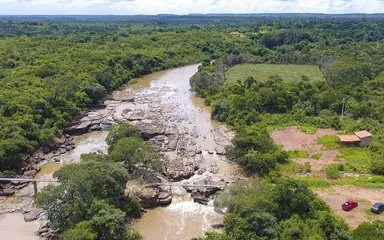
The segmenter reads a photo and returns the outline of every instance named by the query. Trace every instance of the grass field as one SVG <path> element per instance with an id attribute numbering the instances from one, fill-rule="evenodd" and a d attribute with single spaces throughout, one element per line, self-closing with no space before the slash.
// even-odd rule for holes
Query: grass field
<path id="1" fill-rule="evenodd" d="M 302 158 L 307 158 L 309 155 L 309 153 L 305 151 L 293 150 L 295 151 L 290 151 L 288 152 L 289 156 L 291 159 Z"/>
<path id="2" fill-rule="evenodd" d="M 345 186 L 353 186 L 372 189 L 383 189 L 384 180 L 384 176 L 375 176 L 371 175 L 373 176 L 359 176 L 358 178 L 352 177 L 343 177 L 336 180 L 326 179 L 319 177 L 314 176 L 308 177 L 300 177 L 296 176 L 292 177 L 302 182 L 306 183 L 309 187 L 314 188 L 326 187 L 342 185 Z"/>
<path id="3" fill-rule="evenodd" d="M 300 80 L 301 76 L 305 75 L 312 81 L 324 81 L 324 77 L 320 70 L 316 66 L 308 65 L 290 65 L 268 64 L 241 64 L 233 67 L 228 70 L 225 75 L 225 79 L 226 83 L 232 83 L 238 80 L 244 81 L 247 77 L 251 76 L 256 79 L 262 81 L 267 80 L 269 76 L 274 75 L 278 75 L 282 77 L 286 81 L 294 82 Z"/>

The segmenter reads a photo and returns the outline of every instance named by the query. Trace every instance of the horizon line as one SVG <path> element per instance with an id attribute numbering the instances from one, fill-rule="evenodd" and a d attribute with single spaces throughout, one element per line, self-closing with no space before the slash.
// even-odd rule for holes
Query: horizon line
<path id="1" fill-rule="evenodd" d="M 384 15 L 384 12 L 380 13 L 381 12 L 373 13 L 356 12 L 346 13 L 312 13 L 310 12 L 302 13 L 289 12 L 283 13 L 233 13 L 227 12 L 229 13 L 198 13 L 178 14 L 170 13 L 148 14 L 0 14 L 0 16 L 160 16 L 164 15 L 173 16 L 180 16 L 203 15 L 285 15 L 289 14 L 304 15 L 308 14 L 317 15 Z"/>

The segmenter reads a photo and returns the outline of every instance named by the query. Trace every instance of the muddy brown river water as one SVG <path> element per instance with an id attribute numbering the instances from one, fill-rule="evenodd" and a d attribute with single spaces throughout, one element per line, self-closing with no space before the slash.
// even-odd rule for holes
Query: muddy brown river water
<path id="1" fill-rule="evenodd" d="M 217 149 L 227 144 L 234 134 L 223 126 L 211 120 L 210 115 L 210 109 L 204 105 L 204 100 L 195 96 L 190 92 L 189 79 L 198 70 L 198 64 L 179 68 L 147 75 L 139 79 L 137 83 L 126 87 L 116 93 L 121 101 L 111 100 L 105 109 L 94 114 L 105 113 L 105 119 L 123 122 L 122 117 L 130 109 L 143 111 L 147 114 L 152 113 L 154 109 L 161 109 L 159 116 L 164 118 L 163 114 L 167 114 L 163 120 L 168 124 L 174 124 L 185 136 L 193 135 L 194 151 L 199 152 L 202 160 L 199 167 L 204 170 L 213 164 L 218 169 L 214 173 L 207 171 L 200 175 L 196 175 L 191 178 L 201 178 L 217 174 L 228 182 L 232 182 L 231 173 L 238 171 L 237 167 L 225 161 L 225 157 L 215 153 Z M 148 210 L 141 219 L 136 222 L 134 229 L 141 233 L 146 240 L 182 240 L 202 236 L 205 231 L 213 230 L 211 225 L 220 221 L 222 215 L 216 213 L 211 202 L 206 206 L 196 203 L 183 188 L 173 189 L 174 195 L 172 203 L 165 207 L 159 207 Z M 79 161 L 82 153 L 98 151 L 106 152 L 107 146 L 105 139 L 109 132 L 103 131 L 97 131 L 81 135 L 75 138 L 76 146 L 73 150 L 61 156 L 61 163 L 49 163 L 44 166 L 37 177 L 52 177 L 52 173 L 59 169 L 61 165 Z M 37 227 L 37 222 L 28 223 L 24 222 L 21 214 L 17 213 L 0 214 L 0 240 L 21 240 L 38 239 L 33 233 Z M 124 96 L 128 94 L 140 100 L 133 102 L 124 102 Z M 175 152 L 164 152 L 170 156 L 177 154 L 177 148 Z"/>

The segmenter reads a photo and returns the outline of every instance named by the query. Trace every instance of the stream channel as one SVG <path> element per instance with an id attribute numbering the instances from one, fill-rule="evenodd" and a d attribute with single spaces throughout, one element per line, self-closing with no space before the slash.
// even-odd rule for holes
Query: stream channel
<path id="1" fill-rule="evenodd" d="M 204 100 L 190 93 L 189 80 L 197 71 L 199 65 L 188 66 L 155 73 L 140 78 L 137 83 L 125 87 L 109 95 L 106 100 L 104 109 L 95 110 L 90 112 L 77 123 L 77 129 L 84 128 L 92 129 L 94 123 L 99 121 L 110 123 L 129 122 L 138 126 L 149 141 L 167 157 L 165 174 L 171 182 L 191 183 L 198 182 L 213 178 L 230 183 L 240 179 L 240 171 L 237 166 L 228 162 L 225 156 L 225 147 L 231 144 L 234 133 L 225 126 L 210 120 L 210 109 L 203 104 Z M 172 186 L 172 203 L 166 206 L 151 208 L 132 226 L 147 240 L 183 240 L 203 236 L 205 231 L 213 230 L 212 225 L 221 221 L 223 215 L 215 213 L 212 201 L 206 205 L 198 204 L 182 186 Z M 39 239 L 34 233 L 38 225 L 38 221 L 24 222 L 21 212 L 25 208 L 31 207 L 33 201 L 30 194 L 34 189 L 29 185 L 1 203 L 0 208 L 17 209 L 15 213 L 7 213 L 0 215 L 0 235 L 2 240 L 20 240 Z M 92 131 L 75 137 L 75 148 L 69 152 L 60 156 L 60 163 L 50 162 L 43 166 L 36 178 L 52 178 L 52 173 L 59 169 L 61 165 L 79 161 L 81 154 L 100 150 L 106 153 L 107 147 L 105 140 L 108 131 Z M 45 187 L 45 183 L 38 183 L 38 189 Z"/>

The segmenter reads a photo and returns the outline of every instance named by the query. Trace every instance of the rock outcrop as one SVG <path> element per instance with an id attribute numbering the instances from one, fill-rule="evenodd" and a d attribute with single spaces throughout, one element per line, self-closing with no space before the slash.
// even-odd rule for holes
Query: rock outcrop
<path id="1" fill-rule="evenodd" d="M 173 197 L 171 187 L 168 180 L 163 177 L 159 176 L 157 176 L 157 177 L 151 180 L 149 184 L 163 184 L 165 185 L 152 186 L 148 186 L 142 189 L 139 194 L 139 198 L 141 199 L 142 205 L 145 208 L 152 208 L 160 205 L 162 206 L 167 205 L 171 203 Z"/>

